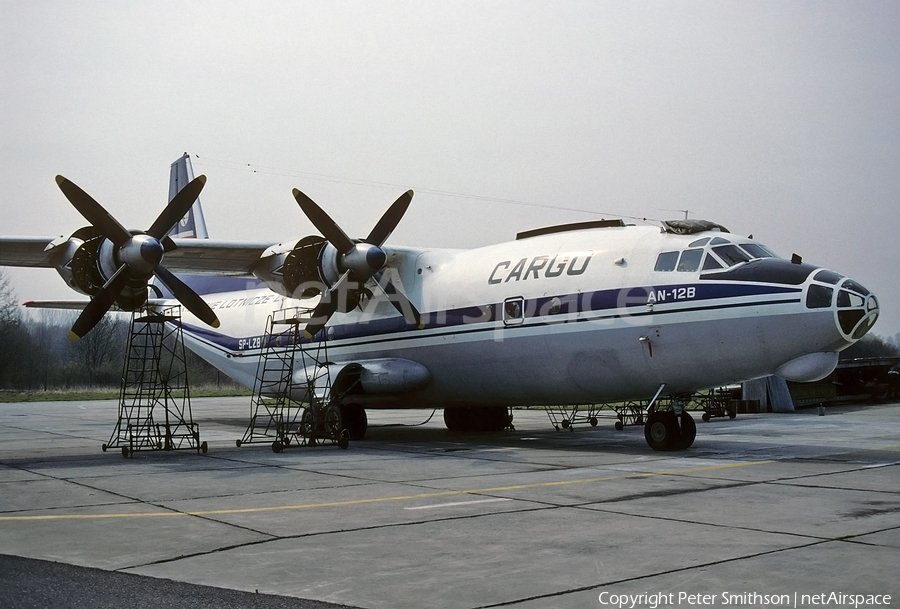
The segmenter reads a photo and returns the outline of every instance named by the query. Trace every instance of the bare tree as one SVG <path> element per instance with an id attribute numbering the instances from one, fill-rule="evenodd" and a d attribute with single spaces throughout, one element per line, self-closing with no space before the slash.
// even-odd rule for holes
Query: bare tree
<path id="1" fill-rule="evenodd" d="M 0 334 L 18 327 L 20 321 L 19 308 L 15 293 L 11 286 L 10 280 L 2 270 L 0 270 Z"/>
<path id="2" fill-rule="evenodd" d="M 74 344 L 74 359 L 88 375 L 88 385 L 93 386 L 98 371 L 107 363 L 118 365 L 122 362 L 124 329 L 125 325 L 118 315 L 107 313 L 92 330 Z"/>
<path id="3" fill-rule="evenodd" d="M 42 388 L 46 391 L 53 387 L 57 387 L 65 384 L 67 372 L 72 372 L 67 365 L 73 356 L 73 346 L 66 336 L 78 311 L 53 309 L 39 309 L 24 318 L 23 324 L 31 340 L 31 349 L 34 362 L 32 368 L 30 386 L 34 388 Z"/>
<path id="4" fill-rule="evenodd" d="M 21 353 L 23 346 L 20 334 L 20 322 L 18 305 L 14 291 L 6 274 L 0 271 L 0 386 L 11 387 L 15 384 L 16 364 L 21 358 Z"/>

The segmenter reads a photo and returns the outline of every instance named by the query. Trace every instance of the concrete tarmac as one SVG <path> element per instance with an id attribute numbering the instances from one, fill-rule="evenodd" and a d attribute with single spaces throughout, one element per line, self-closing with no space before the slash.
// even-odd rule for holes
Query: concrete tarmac
<path id="1" fill-rule="evenodd" d="M 553 608 L 634 607 L 821 606 L 831 593 L 860 595 L 874 606 L 900 606 L 900 404 L 830 407 L 822 417 L 813 409 L 791 414 L 758 414 L 700 422 L 695 446 L 681 453 L 656 453 L 647 447 L 640 427 L 615 431 L 611 417 L 570 430 L 555 431 L 543 411 L 515 411 L 516 430 L 492 435 L 453 435 L 444 428 L 440 412 L 406 411 L 371 412 L 368 438 L 342 450 L 333 445 L 293 448 L 276 455 L 266 443 L 235 447 L 248 422 L 250 398 L 193 399 L 193 413 L 210 451 L 139 452 L 127 460 L 117 451 L 101 452 L 115 424 L 116 402 L 56 402 L 0 405 L 0 554 L 63 564 L 0 562 L 34 574 L 34 581 L 0 589 L 0 606 L 80 606 L 75 585 L 44 602 L 41 581 L 55 581 L 59 567 L 92 567 L 84 577 L 117 577 L 127 583 L 99 587 L 123 605 L 135 606 L 127 574 L 150 577 L 149 584 L 168 583 L 169 596 L 202 597 L 206 588 L 176 588 L 193 584 L 217 588 L 216 593 L 279 595 L 287 607 L 317 606 L 298 599 L 358 607 L 464 609 L 480 607 Z"/>

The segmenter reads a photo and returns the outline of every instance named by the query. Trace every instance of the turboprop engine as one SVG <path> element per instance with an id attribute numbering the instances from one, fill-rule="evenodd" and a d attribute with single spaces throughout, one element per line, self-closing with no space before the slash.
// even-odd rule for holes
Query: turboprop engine
<path id="1" fill-rule="evenodd" d="M 254 270 L 254 275 L 266 283 L 269 288 L 282 295 L 294 298 L 309 298 L 321 293 L 321 297 L 313 312 L 312 320 L 305 329 L 305 337 L 311 338 L 324 327 L 331 315 L 337 311 L 345 313 L 359 305 L 362 298 L 371 294 L 365 286 L 372 279 L 388 297 L 393 306 L 412 324 L 419 325 L 421 316 L 412 304 L 381 271 L 387 264 L 388 258 L 382 246 L 402 218 L 412 199 L 413 191 L 407 191 L 391 205 L 365 239 L 351 239 L 315 202 L 295 188 L 293 194 L 300 207 L 323 236 L 309 236 L 294 242 L 279 244 L 266 250 Z"/>
<path id="2" fill-rule="evenodd" d="M 265 283 L 274 292 L 290 298 L 310 298 L 323 292 L 328 286 L 322 276 L 319 259 L 327 241 L 321 236 L 308 236 L 296 241 L 274 245 L 261 254 L 261 262 L 256 265 L 253 270 L 254 275 Z"/>
<path id="3" fill-rule="evenodd" d="M 207 304 L 191 289 L 161 264 L 165 253 L 177 248 L 167 234 L 190 209 L 206 182 L 205 176 L 199 176 L 178 192 L 146 231 L 135 231 L 126 229 L 98 203 L 79 187 L 63 176 L 57 176 L 56 181 L 64 195 L 81 215 L 92 224 L 80 229 L 67 239 L 51 243 L 49 247 L 60 250 L 56 256 L 56 268 L 71 287 L 92 297 L 73 325 L 69 337 L 77 341 L 93 328 L 114 304 L 125 310 L 134 310 L 146 303 L 149 280 L 155 276 L 197 318 L 214 327 L 219 327 L 218 319 Z"/>
<path id="4" fill-rule="evenodd" d="M 57 251 L 54 257 L 56 270 L 71 288 L 83 294 L 93 297 L 116 275 L 116 254 L 114 246 L 93 225 L 76 230 L 70 237 L 58 239 L 51 244 L 52 248 Z M 147 301 L 147 280 L 133 279 L 128 281 L 113 302 L 119 309 L 127 311 L 136 310 Z"/>

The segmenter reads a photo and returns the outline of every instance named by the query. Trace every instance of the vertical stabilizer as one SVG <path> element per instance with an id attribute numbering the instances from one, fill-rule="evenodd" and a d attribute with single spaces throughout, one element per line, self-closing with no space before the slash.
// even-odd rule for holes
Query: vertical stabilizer
<path id="1" fill-rule="evenodd" d="M 171 237 L 208 239 L 209 237 L 202 209 L 200 198 L 198 197 L 191 209 L 182 219 L 168 234 Z M 169 189 L 169 201 L 171 201 L 178 192 L 195 177 L 193 171 L 189 154 L 186 153 L 171 165 Z"/>

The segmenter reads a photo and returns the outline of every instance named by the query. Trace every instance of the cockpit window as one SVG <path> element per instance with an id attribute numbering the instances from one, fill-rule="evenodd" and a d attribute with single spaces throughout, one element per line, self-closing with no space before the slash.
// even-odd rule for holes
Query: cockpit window
<path id="1" fill-rule="evenodd" d="M 815 275 L 814 279 L 823 283 L 828 283 L 834 285 L 838 283 L 844 277 L 839 274 L 832 271 L 826 270 L 821 270 Z"/>
<path id="2" fill-rule="evenodd" d="M 841 289 L 838 294 L 837 303 L 838 307 L 844 308 L 853 307 L 859 308 L 864 306 L 866 300 L 861 296 Z"/>
<path id="3" fill-rule="evenodd" d="M 833 289 L 829 287 L 814 284 L 809 287 L 807 295 L 806 306 L 809 308 L 827 308 L 831 306 L 833 293 Z"/>
<path id="4" fill-rule="evenodd" d="M 779 257 L 766 246 L 755 242 L 737 244 L 723 237 L 702 237 L 691 242 L 685 250 L 680 252 L 676 251 L 663 252 L 658 255 L 654 271 L 659 272 L 697 272 L 702 266 L 702 271 L 715 271 L 730 268 L 740 264 L 756 260 Z M 847 288 L 853 291 L 852 285 Z"/>
<path id="5" fill-rule="evenodd" d="M 700 249 L 692 249 L 682 252 L 682 253 L 676 269 L 679 272 L 694 272 L 699 269 L 701 260 L 703 256 L 704 250 Z"/>
<path id="6" fill-rule="evenodd" d="M 748 252 L 753 258 L 768 258 L 777 257 L 773 252 L 761 244 L 755 243 L 741 243 L 741 248 Z"/>
<path id="7" fill-rule="evenodd" d="M 703 271 L 719 270 L 723 268 L 720 262 L 710 253 L 708 253 L 703 264 Z"/>
<path id="8" fill-rule="evenodd" d="M 747 262 L 751 260 L 750 256 L 740 248 L 734 245 L 723 245 L 712 249 L 725 263 L 731 266 L 744 262 Z"/>
<path id="9" fill-rule="evenodd" d="M 659 254 L 654 270 L 659 272 L 662 271 L 674 271 L 679 257 L 679 252 L 675 251 L 673 252 L 664 252 Z"/>
<path id="10" fill-rule="evenodd" d="M 849 279 L 844 282 L 842 287 L 856 292 L 865 296 L 869 294 L 869 290 L 852 280 Z"/>

